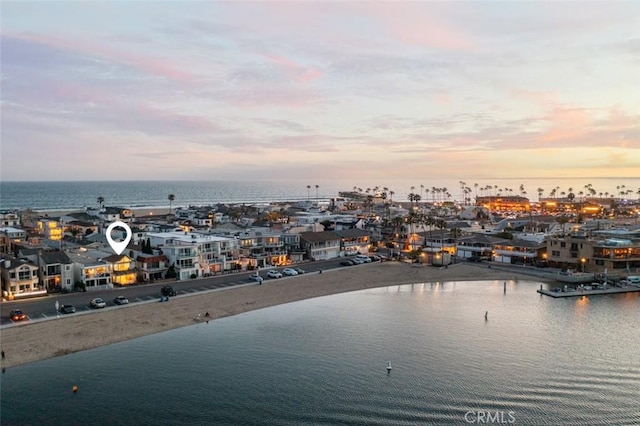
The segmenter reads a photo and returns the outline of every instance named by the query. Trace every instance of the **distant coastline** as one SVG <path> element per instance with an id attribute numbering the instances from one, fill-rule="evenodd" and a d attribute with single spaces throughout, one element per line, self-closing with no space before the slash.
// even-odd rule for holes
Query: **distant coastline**
<path id="1" fill-rule="evenodd" d="M 365 179 L 343 180 L 309 180 L 308 182 L 275 180 L 181 181 L 0 181 L 0 210 L 27 209 L 50 212 L 75 211 L 97 206 L 96 198 L 100 196 L 105 199 L 105 205 L 134 209 L 169 208 L 167 194 L 174 194 L 176 198 L 171 207 L 203 206 L 225 203 L 267 204 L 271 202 L 327 200 L 338 195 L 342 191 L 351 191 L 355 187 L 363 190 L 386 187 L 394 192 L 393 201 L 406 201 L 410 192 L 421 194 L 423 200 L 428 201 L 431 197 L 426 195 L 432 184 L 448 190 L 452 200 L 461 200 L 460 181 L 441 179 L 411 179 L 361 182 Z M 632 191 L 630 198 L 638 198 L 636 191 L 640 188 L 640 176 L 625 178 L 568 178 L 518 179 L 504 178 L 469 180 L 464 182 L 471 190 L 471 196 L 480 195 L 482 188 L 488 185 L 511 188 L 517 194 L 521 184 L 526 189 L 527 197 L 535 201 L 538 197 L 537 188 L 544 188 L 547 194 L 560 184 L 563 192 L 572 187 L 576 195 L 589 183 L 597 192 L 617 194 L 621 185 Z"/>

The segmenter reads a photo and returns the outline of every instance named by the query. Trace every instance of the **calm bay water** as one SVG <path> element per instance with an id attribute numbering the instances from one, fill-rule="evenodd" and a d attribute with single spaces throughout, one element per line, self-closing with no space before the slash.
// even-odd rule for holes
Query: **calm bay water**
<path id="1" fill-rule="evenodd" d="M 360 424 L 364 425 L 467 424 L 481 412 L 498 413 L 505 423 L 532 425 L 640 425 L 640 298 L 634 294 L 585 298 L 553 299 L 537 295 L 535 282 L 509 282 L 504 294 L 502 280 L 467 283 L 458 282 L 397 286 L 324 297 L 266 309 L 11 369 L 2 374 L 1 425 L 90 424 L 290 425 L 307 424 Z M 393 362 L 393 370 L 387 375 L 387 360 Z M 73 385 L 80 386 L 77 395 L 70 392 Z"/>
<path id="2" fill-rule="evenodd" d="M 136 208 L 147 207 L 168 207 L 168 193 L 177 196 L 173 206 L 204 205 L 219 203 L 267 203 L 271 201 L 292 201 L 319 198 L 326 199 L 337 196 L 339 191 L 350 191 L 355 186 L 361 188 L 387 187 L 395 192 L 394 200 L 407 201 L 407 195 L 411 192 L 418 194 L 425 200 L 431 200 L 432 196 L 425 191 L 433 187 L 445 187 L 453 199 L 461 200 L 459 181 L 434 181 L 416 179 L 400 181 L 396 180 L 376 182 L 324 180 L 270 181 L 163 181 L 63 182 L 0 182 L 0 208 L 7 209 L 65 210 L 82 208 L 86 206 L 97 206 L 97 197 L 102 196 L 105 200 L 105 205 Z M 465 184 L 472 189 L 471 196 L 483 195 L 481 188 L 487 185 L 513 189 L 512 195 L 518 195 L 520 185 L 524 185 L 528 198 L 538 200 L 537 188 L 542 187 L 548 193 L 557 186 L 561 188 L 558 193 L 572 188 L 576 194 L 585 190 L 584 186 L 591 183 L 596 191 L 618 196 L 620 187 L 633 191 L 628 197 L 636 199 L 640 188 L 640 177 L 608 179 L 514 179 L 468 180 Z M 478 182 L 478 189 L 473 185 Z M 316 192 L 315 184 L 319 186 Z"/>

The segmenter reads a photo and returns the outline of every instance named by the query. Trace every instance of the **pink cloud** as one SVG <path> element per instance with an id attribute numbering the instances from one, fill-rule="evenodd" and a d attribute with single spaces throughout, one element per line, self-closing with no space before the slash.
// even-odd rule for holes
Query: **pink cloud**
<path id="1" fill-rule="evenodd" d="M 280 56 L 268 54 L 263 55 L 277 65 L 292 79 L 302 83 L 308 83 L 323 76 L 323 72 L 321 69 L 313 67 L 305 67 L 290 59 Z"/>
<path id="2" fill-rule="evenodd" d="M 390 3 L 369 2 L 357 4 L 362 7 L 362 11 L 375 19 L 393 36 L 403 42 L 410 44 L 445 50 L 466 51 L 474 49 L 476 44 L 465 32 L 449 23 L 433 4 L 418 2 L 396 2 Z"/>
<path id="3" fill-rule="evenodd" d="M 541 139 L 543 142 L 550 143 L 564 141 L 572 139 L 576 141 L 585 136 L 592 124 L 592 118 L 587 114 L 585 110 L 565 108 L 554 108 L 544 119 L 546 121 L 550 123 L 549 128 L 541 134 Z"/>
<path id="4" fill-rule="evenodd" d="M 167 78 L 171 80 L 186 82 L 194 82 L 195 76 L 191 73 L 170 65 L 168 59 L 158 58 L 154 57 L 138 52 L 132 53 L 112 48 L 105 45 L 88 40 L 63 38 L 50 35 L 17 34 L 10 37 L 46 46 L 87 56 L 97 57 L 109 60 L 153 75 Z"/>

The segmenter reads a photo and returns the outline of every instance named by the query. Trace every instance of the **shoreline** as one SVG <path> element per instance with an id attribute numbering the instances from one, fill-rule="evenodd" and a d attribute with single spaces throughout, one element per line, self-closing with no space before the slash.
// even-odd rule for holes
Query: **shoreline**
<path id="1" fill-rule="evenodd" d="M 72 315 L 49 320 L 21 324 L 1 330 L 1 344 L 5 357 L 2 361 L 2 368 L 9 368 L 162 332 L 195 324 L 206 320 L 204 316 L 208 311 L 210 321 L 268 307 L 319 297 L 371 288 L 431 282 L 476 281 L 499 280 L 549 282 L 545 279 L 509 271 L 503 271 L 467 264 L 457 264 L 443 269 L 426 266 L 417 266 L 396 262 L 385 262 L 325 271 L 321 274 L 307 274 L 299 276 L 265 281 L 263 285 L 254 284 L 174 297 L 170 302 L 158 303 L 132 304 L 81 315 Z"/>

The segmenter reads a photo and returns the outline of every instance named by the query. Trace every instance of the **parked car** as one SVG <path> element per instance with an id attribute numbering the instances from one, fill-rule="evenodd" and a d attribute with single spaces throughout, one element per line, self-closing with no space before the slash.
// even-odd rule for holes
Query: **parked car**
<path id="1" fill-rule="evenodd" d="M 298 272 L 295 270 L 291 268 L 285 268 L 282 272 L 283 275 L 289 276 L 293 276 L 298 275 Z"/>
<path id="2" fill-rule="evenodd" d="M 15 309 L 10 312 L 10 319 L 13 321 L 21 321 L 26 319 L 27 317 L 25 313 L 20 309 Z"/>
<path id="3" fill-rule="evenodd" d="M 90 304 L 92 308 L 102 308 L 106 307 L 106 302 L 101 298 L 95 298 L 91 300 Z"/>
<path id="4" fill-rule="evenodd" d="M 296 268 L 292 268 L 299 274 L 303 274 L 307 272 L 302 269 L 298 267 L 294 267 Z"/>
<path id="5" fill-rule="evenodd" d="M 469 261 L 473 262 L 478 263 L 482 261 L 482 258 L 479 256 L 471 256 L 470 258 L 469 256 Z"/>
<path id="6" fill-rule="evenodd" d="M 364 262 L 364 260 L 357 258 L 354 257 L 354 258 L 348 260 L 351 262 L 355 265 L 359 264 L 363 264 Z"/>
<path id="7" fill-rule="evenodd" d="M 161 289 L 161 295 L 164 296 L 176 296 L 177 294 L 177 293 L 173 288 L 172 286 L 163 286 Z"/>
<path id="8" fill-rule="evenodd" d="M 363 261 L 360 263 L 371 263 L 372 261 L 370 257 L 366 255 L 359 254 L 355 256 L 355 259 Z"/>
<path id="9" fill-rule="evenodd" d="M 263 277 L 261 276 L 256 272 L 249 276 L 250 279 L 254 281 L 259 282 L 263 280 Z"/>
<path id="10" fill-rule="evenodd" d="M 74 306 L 69 304 L 65 304 L 60 307 L 60 312 L 67 314 L 75 313 L 76 311 L 75 307 Z"/>
<path id="11" fill-rule="evenodd" d="M 113 299 L 114 304 L 119 305 L 124 305 L 129 303 L 128 299 L 126 297 L 122 296 L 118 296 Z"/>
<path id="12" fill-rule="evenodd" d="M 345 266 L 351 266 L 355 264 L 350 260 L 344 260 L 340 262 L 340 265 Z"/>
<path id="13" fill-rule="evenodd" d="M 279 272 L 275 270 L 270 270 L 269 272 L 268 270 L 267 276 L 270 278 L 282 278 L 283 275 Z"/>

